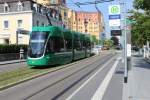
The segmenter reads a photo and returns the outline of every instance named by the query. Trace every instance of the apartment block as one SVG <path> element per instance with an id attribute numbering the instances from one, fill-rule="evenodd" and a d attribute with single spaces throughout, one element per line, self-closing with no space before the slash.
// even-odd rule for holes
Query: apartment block
<path id="1" fill-rule="evenodd" d="M 44 26 L 49 25 L 48 17 L 49 18 L 50 18 L 53 25 L 60 26 L 62 26 L 61 15 L 59 15 L 56 11 L 55 13 L 55 9 L 48 8 L 32 0 L 1 0 L 0 3 L 0 44 L 28 44 L 29 42 L 29 34 L 31 30 L 32 32 L 32 27 L 35 26 Z"/>
<path id="2" fill-rule="evenodd" d="M 70 10 L 68 13 L 69 23 L 69 27 L 71 30 L 81 32 L 87 34 L 95 35 L 97 39 L 101 39 L 100 38 L 101 35 L 100 35 L 104 30 L 103 26 L 104 28 L 103 15 L 101 13 L 95 12 L 86 12 L 76 11 Z"/>

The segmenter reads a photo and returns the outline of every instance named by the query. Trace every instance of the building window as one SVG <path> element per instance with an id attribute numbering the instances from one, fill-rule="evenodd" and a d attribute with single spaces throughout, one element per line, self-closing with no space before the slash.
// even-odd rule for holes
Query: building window
<path id="1" fill-rule="evenodd" d="M 22 25 L 23 21 L 22 20 L 18 20 L 18 28 L 22 28 Z"/>
<path id="2" fill-rule="evenodd" d="M 9 10 L 9 6 L 6 2 L 4 5 L 4 12 L 8 12 Z"/>
<path id="3" fill-rule="evenodd" d="M 51 0 L 51 4 L 56 4 L 56 0 Z"/>
<path id="4" fill-rule="evenodd" d="M 6 21 L 4 21 L 4 29 L 8 29 L 9 25 L 9 23 L 6 19 Z"/>
<path id="5" fill-rule="evenodd" d="M 37 11 L 37 4 L 35 2 L 33 5 L 33 10 L 36 11 Z"/>
<path id="6" fill-rule="evenodd" d="M 67 13 L 65 11 L 64 14 L 65 18 L 67 15 Z"/>
<path id="7" fill-rule="evenodd" d="M 18 5 L 18 11 L 22 11 L 23 9 L 23 5 L 19 0 Z"/>
<path id="8" fill-rule="evenodd" d="M 9 39 L 4 39 L 4 44 L 9 44 Z"/>

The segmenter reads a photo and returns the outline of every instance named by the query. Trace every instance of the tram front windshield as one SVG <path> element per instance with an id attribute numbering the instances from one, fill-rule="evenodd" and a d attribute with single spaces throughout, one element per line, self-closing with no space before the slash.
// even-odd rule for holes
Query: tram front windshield
<path id="1" fill-rule="evenodd" d="M 34 58 L 41 57 L 43 55 L 44 51 L 45 44 L 48 37 L 48 33 L 46 32 L 32 32 L 31 35 L 30 39 L 30 43 L 29 47 L 28 56 Z"/>

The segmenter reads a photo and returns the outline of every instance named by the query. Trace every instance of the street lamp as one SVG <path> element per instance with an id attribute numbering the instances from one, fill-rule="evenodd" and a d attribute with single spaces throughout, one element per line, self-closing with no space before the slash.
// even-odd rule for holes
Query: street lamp
<path id="1" fill-rule="evenodd" d="M 85 33 L 87 33 L 87 28 L 88 22 L 85 18 L 84 20 L 84 24 L 85 28 Z"/>

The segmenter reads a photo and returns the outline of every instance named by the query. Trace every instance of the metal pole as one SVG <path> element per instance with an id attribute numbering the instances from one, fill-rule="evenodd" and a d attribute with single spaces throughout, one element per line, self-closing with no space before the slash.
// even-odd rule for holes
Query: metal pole
<path id="1" fill-rule="evenodd" d="M 124 26 L 124 62 L 125 66 L 124 73 L 124 83 L 127 83 L 128 78 L 127 80 L 128 76 L 127 63 L 127 36 L 126 25 L 127 27 L 126 18 L 126 5 L 125 1 L 123 1 L 124 11 L 123 15 L 124 13 L 124 21 L 125 19 Z"/>

